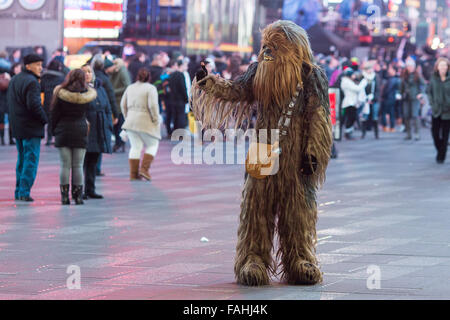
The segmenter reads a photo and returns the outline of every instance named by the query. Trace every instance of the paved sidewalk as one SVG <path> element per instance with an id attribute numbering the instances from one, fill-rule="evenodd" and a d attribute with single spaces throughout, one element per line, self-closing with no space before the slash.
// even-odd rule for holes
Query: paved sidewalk
<path id="1" fill-rule="evenodd" d="M 103 169 L 107 176 L 98 178 L 97 186 L 106 200 L 88 200 L 84 206 L 61 206 L 58 187 L 58 157 L 55 148 L 43 146 L 37 180 L 32 192 L 35 202 L 31 204 L 13 201 L 16 153 L 15 147 L 0 147 L 0 299 L 450 299 L 450 164 L 438 165 L 434 159 L 435 153 L 428 129 L 423 129 L 421 142 L 403 141 L 402 133 L 382 133 L 379 141 L 373 140 L 373 132 L 368 132 L 365 140 L 338 142 L 339 158 L 331 161 L 325 186 L 319 194 L 318 253 L 324 276 L 323 284 L 315 286 L 287 286 L 274 279 L 272 286 L 252 288 L 237 285 L 234 280 L 233 265 L 244 166 L 173 165 L 169 160 L 173 143 L 164 140 L 152 168 L 153 182 L 128 182 L 128 166 L 126 154 L 105 155 Z M 81 290 L 69 290 L 66 286 L 69 265 L 79 266 L 81 271 Z M 380 274 L 380 289 L 370 289 L 371 279 Z M 205 236 L 210 242 L 199 241 Z"/>

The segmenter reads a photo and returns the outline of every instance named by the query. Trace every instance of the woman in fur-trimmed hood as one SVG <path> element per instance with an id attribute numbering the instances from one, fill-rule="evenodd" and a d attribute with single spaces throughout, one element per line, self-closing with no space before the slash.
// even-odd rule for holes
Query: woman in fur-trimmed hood
<path id="1" fill-rule="evenodd" d="M 97 98 L 97 93 L 95 89 L 87 86 L 85 79 L 85 73 L 80 69 L 75 69 L 70 72 L 63 83 L 55 88 L 54 95 L 51 107 L 51 117 L 53 134 L 55 137 L 55 146 L 59 151 L 61 163 L 60 180 L 60 187 L 62 200 L 62 204 L 70 204 L 68 193 L 69 191 L 69 185 L 70 171 L 72 171 L 72 197 L 77 204 L 83 204 L 82 195 L 84 177 L 83 176 L 83 164 L 87 146 L 89 125 L 86 118 L 86 113 L 90 102 Z"/>
<path id="2" fill-rule="evenodd" d="M 251 165 L 252 152 L 248 156 L 247 174 L 244 186 L 234 270 L 237 282 L 246 285 L 265 285 L 270 283 L 270 274 L 275 274 L 278 267 L 283 280 L 291 284 L 314 284 L 322 281 L 322 275 L 315 255 L 317 210 L 316 191 L 324 181 L 326 168 L 330 157 L 332 141 L 328 94 L 328 81 L 323 71 L 315 64 L 306 32 L 291 21 L 277 21 L 263 29 L 262 44 L 257 63 L 252 64 L 245 74 L 232 81 L 206 74 L 205 70 L 199 71 L 193 84 L 191 103 L 197 120 L 201 121 L 205 127 L 222 128 L 227 127 L 229 119 L 233 119 L 238 127 L 250 119 L 253 111 L 258 113 L 256 129 L 268 129 L 268 146 L 261 143 L 260 147 L 268 147 L 268 156 L 279 161 L 279 170 L 266 175 L 261 169 L 267 167 L 258 161 Z M 274 236 L 277 230 L 279 241 L 278 251 L 273 258 Z M 271 129 L 279 129 L 280 141 L 269 135 Z"/>

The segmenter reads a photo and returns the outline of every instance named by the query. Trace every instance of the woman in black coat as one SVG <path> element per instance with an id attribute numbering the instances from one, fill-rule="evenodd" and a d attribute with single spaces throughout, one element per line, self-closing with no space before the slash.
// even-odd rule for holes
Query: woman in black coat
<path id="1" fill-rule="evenodd" d="M 55 137 L 55 147 L 59 149 L 61 163 L 60 180 L 60 187 L 62 200 L 62 204 L 70 204 L 69 197 L 69 185 L 70 171 L 72 171 L 72 196 L 76 204 L 83 204 L 82 194 L 83 186 L 83 164 L 86 150 L 88 143 L 88 123 L 86 117 L 86 112 L 91 101 L 95 100 L 97 94 L 95 89 L 86 86 L 84 70 L 79 69 L 75 69 L 68 74 L 63 84 L 55 88 L 53 101 L 51 107 L 51 118 L 53 133 Z"/>
<path id="2" fill-rule="evenodd" d="M 84 199 L 102 199 L 103 196 L 95 192 L 96 165 L 101 154 L 104 153 L 112 153 L 111 142 L 111 137 L 113 129 L 112 114 L 111 106 L 106 92 L 102 85 L 101 80 L 95 79 L 94 81 L 94 74 L 89 64 L 85 64 L 82 68 L 86 76 L 86 84 L 94 88 L 97 92 L 97 98 L 89 103 L 89 106 L 87 110 L 87 119 L 90 125 L 90 129 L 88 137 L 88 142 L 86 154 L 84 162 L 85 184 L 85 188 Z"/>
<path id="3" fill-rule="evenodd" d="M 443 164 L 445 160 L 447 152 L 450 129 L 450 60 L 444 57 L 440 57 L 437 61 L 434 67 L 434 71 L 431 77 L 427 92 L 430 102 L 432 110 L 432 126 L 431 130 L 433 139 L 437 152 L 436 160 L 438 164 Z"/>
<path id="4" fill-rule="evenodd" d="M 1 145 L 5 145 L 4 137 L 5 119 L 5 115 L 8 111 L 7 100 L 7 90 L 9 85 L 10 77 L 8 73 L 0 71 L 0 137 Z"/>
<path id="5" fill-rule="evenodd" d="M 41 84 L 41 90 L 44 94 L 44 101 L 43 106 L 46 113 L 50 119 L 50 106 L 53 96 L 53 92 L 55 87 L 63 82 L 65 77 L 63 70 L 64 65 L 58 60 L 54 59 L 49 64 L 46 71 L 41 77 L 40 86 Z M 47 126 L 47 139 L 46 144 L 47 146 L 51 145 L 52 139 L 52 133 L 51 122 L 49 122 Z"/>

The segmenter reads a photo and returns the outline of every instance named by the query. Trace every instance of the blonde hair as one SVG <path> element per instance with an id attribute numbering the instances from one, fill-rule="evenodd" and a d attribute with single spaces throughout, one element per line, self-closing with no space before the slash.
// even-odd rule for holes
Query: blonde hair
<path id="1" fill-rule="evenodd" d="M 443 61 L 447 63 L 448 68 L 447 73 L 449 73 L 450 69 L 450 60 L 448 58 L 444 57 L 439 57 L 441 58 L 438 58 L 434 66 L 433 71 L 435 74 L 439 76 L 438 65 Z"/>

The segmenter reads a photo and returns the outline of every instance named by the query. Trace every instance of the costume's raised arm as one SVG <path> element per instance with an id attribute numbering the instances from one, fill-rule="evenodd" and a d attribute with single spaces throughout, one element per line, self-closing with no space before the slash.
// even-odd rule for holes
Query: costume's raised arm
<path id="1" fill-rule="evenodd" d="M 240 127 L 246 119 L 250 120 L 252 114 L 254 99 L 252 86 L 257 67 L 257 63 L 253 63 L 248 69 L 246 73 L 242 75 L 233 81 L 226 80 L 217 76 L 210 75 L 197 82 L 197 76 L 194 80 L 191 90 L 191 106 L 196 120 L 201 122 L 203 127 L 210 128 L 219 128 L 228 127 L 229 120 L 235 120 L 235 127 Z"/>

